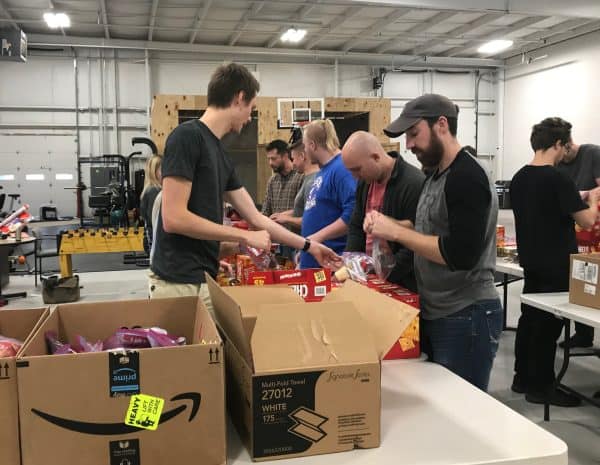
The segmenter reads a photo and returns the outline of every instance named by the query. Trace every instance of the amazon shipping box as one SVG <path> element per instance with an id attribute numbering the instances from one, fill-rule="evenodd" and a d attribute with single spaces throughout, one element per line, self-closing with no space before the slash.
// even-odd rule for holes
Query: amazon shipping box
<path id="1" fill-rule="evenodd" d="M 0 337 L 0 388 L 0 465 L 20 465 L 19 429 L 18 420 L 18 398 L 16 372 L 16 353 L 12 354 L 11 349 L 20 349 Z M 33 309 L 0 310 L 0 336 L 17 340 L 24 343 L 35 329 L 47 315 L 48 308 L 37 308 Z M 10 352 L 12 356 L 3 356 Z"/>
<path id="2" fill-rule="evenodd" d="M 59 305 L 29 339 L 19 355 L 17 365 L 22 457 L 23 465 L 62 465 L 70 463 L 120 465 L 160 465 L 182 463 L 200 463 L 204 465 L 221 465 L 226 463 L 226 441 L 223 347 L 214 323 L 200 300 L 193 297 L 183 298 L 82 303 Z M 48 355 L 45 332 L 55 331 L 61 341 L 72 343 L 79 334 L 91 342 L 105 339 L 122 327 L 161 327 L 172 335 L 186 337 L 187 344 L 181 346 L 58 355 Z"/>

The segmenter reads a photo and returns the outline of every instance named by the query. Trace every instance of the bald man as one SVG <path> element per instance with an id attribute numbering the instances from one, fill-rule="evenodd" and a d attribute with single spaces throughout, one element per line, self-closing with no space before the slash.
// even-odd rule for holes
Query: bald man
<path id="1" fill-rule="evenodd" d="M 359 182 L 357 186 L 355 206 L 349 225 L 346 251 L 359 251 L 372 255 L 373 237 L 363 231 L 364 216 L 371 211 L 375 210 L 395 219 L 405 226 L 413 227 L 419 198 L 425 178 L 424 174 L 417 168 L 409 164 L 396 152 L 386 152 L 377 138 L 372 134 L 362 131 L 357 131 L 348 138 L 342 150 L 342 160 L 345 166 Z M 403 286 L 413 291 L 418 291 L 414 274 L 413 253 L 398 243 L 386 242 L 396 259 L 396 265 L 388 278 L 389 281 Z"/>

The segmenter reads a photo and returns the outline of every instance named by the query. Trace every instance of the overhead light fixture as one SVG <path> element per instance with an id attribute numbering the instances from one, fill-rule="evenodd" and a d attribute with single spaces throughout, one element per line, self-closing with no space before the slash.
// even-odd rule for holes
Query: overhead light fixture
<path id="1" fill-rule="evenodd" d="M 306 34 L 306 30 L 302 29 L 291 28 L 282 34 L 281 39 L 282 42 L 298 43 L 304 38 Z"/>
<path id="2" fill-rule="evenodd" d="M 71 24 L 70 19 L 68 15 L 64 13 L 59 13 L 45 12 L 43 17 L 48 26 L 52 29 L 63 28 L 68 28 Z"/>
<path id="3" fill-rule="evenodd" d="M 498 53 L 505 50 L 509 48 L 513 45 L 513 41 L 504 39 L 493 40 L 488 42 L 484 44 L 478 48 L 478 52 L 482 54 L 491 55 Z"/>

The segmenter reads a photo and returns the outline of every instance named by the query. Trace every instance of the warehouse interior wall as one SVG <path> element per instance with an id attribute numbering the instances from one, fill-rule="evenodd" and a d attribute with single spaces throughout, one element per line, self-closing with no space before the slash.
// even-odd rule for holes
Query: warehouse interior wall
<path id="1" fill-rule="evenodd" d="M 74 216 L 76 212 L 75 187 L 77 179 L 76 166 L 77 152 L 82 157 L 97 157 L 103 154 L 128 154 L 134 150 L 130 143 L 132 137 L 148 135 L 148 113 L 152 94 L 205 94 L 208 81 L 218 62 L 202 62 L 187 55 L 172 53 L 156 53 L 147 62 L 142 52 L 105 50 L 77 50 L 77 73 L 74 67 L 74 59 L 71 53 L 30 56 L 27 63 L 3 63 L 0 69 L 0 113 L 0 185 L 4 186 L 4 192 L 19 193 L 23 202 L 29 203 L 34 214 L 45 204 L 57 204 L 60 216 Z M 386 73 L 383 89 L 373 90 L 372 81 L 379 68 L 356 65 L 339 65 L 336 71 L 334 64 L 245 63 L 260 81 L 262 96 L 297 97 L 352 97 L 384 96 L 392 100 L 392 119 L 398 115 L 406 101 L 427 92 L 443 93 L 460 105 L 459 140 L 464 145 L 476 146 L 475 135 L 477 127 L 477 144 L 482 162 L 491 175 L 495 177 L 498 152 L 498 78 L 496 73 L 480 75 L 479 91 L 475 90 L 478 78 L 476 71 L 455 72 L 402 70 Z M 410 163 L 420 166 L 413 154 L 404 150 L 404 139 L 400 138 L 402 153 Z M 89 186 L 89 165 L 83 165 L 82 180 Z M 79 111 L 75 112 L 75 76 L 77 76 L 77 96 Z M 479 119 L 475 118 L 477 91 L 479 95 Z M 133 164 L 134 170 L 143 167 L 143 159 Z M 146 146 L 134 148 L 147 155 L 149 151 Z"/>
<path id="2" fill-rule="evenodd" d="M 503 179 L 510 179 L 521 167 L 529 162 L 533 156 L 529 141 L 532 126 L 546 117 L 557 116 L 567 120 L 573 125 L 572 133 L 574 141 L 579 144 L 588 143 L 599 144 L 597 108 L 592 103 L 600 100 L 600 87 L 597 82 L 600 69 L 598 58 L 600 51 L 600 33 L 596 32 L 552 46 L 537 50 L 536 52 L 508 60 L 505 72 L 504 90 L 503 129 L 504 161 L 501 166 Z"/>

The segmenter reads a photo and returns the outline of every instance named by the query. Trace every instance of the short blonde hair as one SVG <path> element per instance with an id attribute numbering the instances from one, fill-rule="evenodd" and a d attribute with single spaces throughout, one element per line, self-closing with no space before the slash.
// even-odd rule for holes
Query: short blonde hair
<path id="1" fill-rule="evenodd" d="M 340 146 L 338 135 L 332 122 L 329 118 L 322 120 L 315 120 L 304 126 L 303 133 L 306 137 L 308 139 L 314 142 L 319 147 L 325 148 L 330 152 L 334 152 L 339 150 Z"/>
<path id="2" fill-rule="evenodd" d="M 153 187 L 161 188 L 161 183 L 156 174 L 157 170 L 160 168 L 162 161 L 162 157 L 158 155 L 153 155 L 147 162 L 145 168 L 145 172 L 144 187 L 141 195 L 143 196 L 147 189 Z"/>

